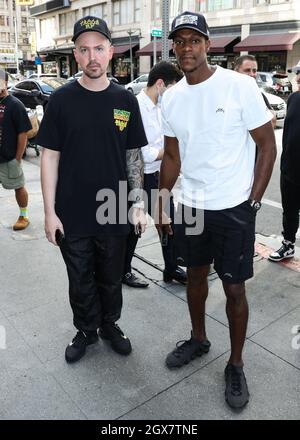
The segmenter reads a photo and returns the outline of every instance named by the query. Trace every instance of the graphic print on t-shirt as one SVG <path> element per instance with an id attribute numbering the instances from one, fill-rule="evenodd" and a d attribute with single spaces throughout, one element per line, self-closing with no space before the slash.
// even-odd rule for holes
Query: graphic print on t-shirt
<path id="1" fill-rule="evenodd" d="M 123 110 L 118 109 L 114 109 L 114 115 L 115 125 L 120 128 L 118 129 L 121 131 L 123 131 L 125 127 L 126 129 L 130 116 L 130 112 Z"/>

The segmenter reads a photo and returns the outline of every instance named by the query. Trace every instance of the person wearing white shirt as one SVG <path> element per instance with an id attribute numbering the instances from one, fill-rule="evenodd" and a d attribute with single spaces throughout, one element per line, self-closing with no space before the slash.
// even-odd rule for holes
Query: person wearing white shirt
<path id="1" fill-rule="evenodd" d="M 162 133 L 161 122 L 160 98 L 166 90 L 182 78 L 182 74 L 176 66 L 171 63 L 165 61 L 161 61 L 153 67 L 149 74 L 148 81 L 146 89 L 142 90 L 137 97 L 148 142 L 146 146 L 142 148 L 142 153 L 144 164 L 144 190 L 147 195 L 147 201 L 146 206 L 149 215 L 153 217 L 154 213 L 152 212 L 155 205 L 154 194 L 157 193 L 159 182 L 159 173 L 161 162 L 164 152 L 163 144 L 164 138 Z M 165 282 L 170 282 L 174 280 L 184 284 L 186 283 L 186 275 L 185 271 L 178 267 L 173 237 L 168 237 L 167 242 L 162 245 L 162 250 L 165 267 L 163 274 L 163 278 Z M 127 250 L 125 260 L 123 283 L 131 287 L 142 288 L 148 287 L 148 283 L 132 273 L 131 264 L 138 238 L 132 229 L 128 237 L 127 244 Z M 174 205 L 172 201 L 170 212 L 171 219 L 173 218 L 174 212 Z"/>
<path id="2" fill-rule="evenodd" d="M 181 170 L 181 194 L 177 211 L 183 215 L 171 225 L 166 222 L 162 210 L 168 198 L 162 198 L 158 211 L 158 229 L 160 233 L 173 233 L 178 242 L 183 266 L 187 267 L 187 297 L 192 327 L 191 337 L 175 347 L 166 357 L 167 368 L 179 368 L 209 351 L 211 345 L 207 337 L 205 323 L 205 305 L 208 294 L 208 275 L 212 262 L 221 281 L 226 298 L 226 313 L 228 319 L 231 351 L 225 370 L 225 399 L 229 406 L 236 409 L 244 407 L 249 402 L 249 392 L 243 368 L 242 352 L 246 336 L 248 317 L 248 307 L 245 289 L 245 281 L 253 276 L 253 263 L 256 213 L 260 207 L 262 197 L 270 179 L 276 155 L 276 147 L 274 133 L 271 123 L 272 115 L 266 106 L 255 80 L 248 76 L 217 66 L 210 66 L 207 62 L 207 54 L 210 46 L 209 31 L 205 18 L 202 14 L 187 11 L 174 18 L 169 39 L 173 39 L 173 48 L 179 65 L 186 76 L 164 95 L 161 106 L 163 132 L 165 136 L 165 150 L 160 172 L 160 191 L 170 192 Z M 193 229 L 187 215 L 192 213 L 196 223 Z M 257 159 L 255 164 L 255 142 L 257 146 Z"/>

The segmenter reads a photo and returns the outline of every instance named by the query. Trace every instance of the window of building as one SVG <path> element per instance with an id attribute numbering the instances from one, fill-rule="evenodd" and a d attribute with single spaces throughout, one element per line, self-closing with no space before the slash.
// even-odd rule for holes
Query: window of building
<path id="1" fill-rule="evenodd" d="M 49 18 L 40 20 L 40 28 L 41 38 L 47 40 L 49 39 L 49 37 L 55 36 L 57 32 L 55 30 L 55 18 L 53 17 Z"/>
<path id="2" fill-rule="evenodd" d="M 4 18 L 7 18 L 3 15 L 0 15 L 0 26 L 5 26 L 6 24 L 6 19 Z"/>
<path id="3" fill-rule="evenodd" d="M 179 14 L 187 10 L 189 10 L 188 5 L 188 0 L 171 0 L 170 5 L 170 13 L 171 17 L 174 17 Z"/>
<path id="4" fill-rule="evenodd" d="M 83 9 L 83 15 L 85 16 L 89 15 L 94 16 L 107 20 L 107 3 L 103 3 L 101 4 L 97 4 L 87 7 Z"/>
<path id="5" fill-rule="evenodd" d="M 202 0 L 202 1 L 195 3 L 198 5 L 197 10 L 201 12 L 209 12 L 221 10 L 232 9 L 241 7 L 241 0 Z"/>
<path id="6" fill-rule="evenodd" d="M 8 39 L 8 33 L 4 32 L 0 32 L 0 41 L 2 42 L 6 42 L 10 41 Z"/>
<path id="7" fill-rule="evenodd" d="M 158 19 L 162 17 L 162 1 L 160 0 L 152 0 L 152 20 L 154 20 Z"/>
<path id="8" fill-rule="evenodd" d="M 72 34 L 73 32 L 74 23 L 78 20 L 79 17 L 78 10 L 74 11 L 72 11 L 68 13 L 60 14 L 59 17 L 59 34 L 62 35 Z"/>
<path id="9" fill-rule="evenodd" d="M 25 37 L 27 38 L 23 38 L 23 43 L 25 44 L 29 44 L 29 38 Z"/>
<path id="10" fill-rule="evenodd" d="M 139 0 L 134 0 L 134 21 L 135 23 L 139 23 L 141 19 L 141 14 L 140 16 L 141 8 L 141 1 Z"/>
<path id="11" fill-rule="evenodd" d="M 113 2 L 113 25 L 117 25 L 134 23 L 135 15 L 140 19 L 140 0 L 117 0 Z"/>
<path id="12" fill-rule="evenodd" d="M 280 4 L 285 3 L 291 1 L 289 0 L 254 0 L 254 4 L 255 6 L 260 5 L 267 5 Z"/>

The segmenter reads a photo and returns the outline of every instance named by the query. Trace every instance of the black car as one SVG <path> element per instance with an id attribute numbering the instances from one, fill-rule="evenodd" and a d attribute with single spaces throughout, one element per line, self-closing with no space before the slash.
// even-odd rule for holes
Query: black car
<path id="1" fill-rule="evenodd" d="M 19 82 L 15 85 L 9 89 L 9 93 L 14 96 L 18 98 L 27 108 L 35 109 L 37 105 L 42 105 L 45 110 L 51 94 L 54 90 L 64 85 L 67 81 L 61 78 L 44 77 L 41 79 L 29 79 L 23 80 Z"/>

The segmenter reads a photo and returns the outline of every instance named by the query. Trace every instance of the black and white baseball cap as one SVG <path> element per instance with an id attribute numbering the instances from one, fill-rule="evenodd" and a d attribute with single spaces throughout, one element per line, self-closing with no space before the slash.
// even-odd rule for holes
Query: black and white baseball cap
<path id="1" fill-rule="evenodd" d="M 209 30 L 205 18 L 202 14 L 186 11 L 174 18 L 171 27 L 171 31 L 168 38 L 173 40 L 176 31 L 183 29 L 190 29 L 194 30 L 198 32 L 208 39 L 209 37 Z"/>

